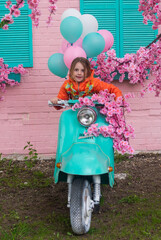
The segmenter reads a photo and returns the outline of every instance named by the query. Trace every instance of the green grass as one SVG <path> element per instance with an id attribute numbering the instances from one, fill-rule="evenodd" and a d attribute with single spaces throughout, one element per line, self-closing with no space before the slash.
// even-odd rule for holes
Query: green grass
<path id="1" fill-rule="evenodd" d="M 2 161 L 0 161 L 0 170 L 5 172 L 5 176 L 1 177 L 0 180 L 0 186 L 2 187 L 19 188 L 23 188 L 30 187 L 34 188 L 41 187 L 39 188 L 50 186 L 53 181 L 52 176 L 51 177 L 47 177 L 44 173 L 40 171 L 36 171 L 28 168 L 29 167 L 20 167 L 13 163 L 10 163 L 10 159 L 9 161 L 5 160 L 5 168 L 2 164 Z"/>
<path id="2" fill-rule="evenodd" d="M 119 203 L 126 203 L 130 204 L 139 202 L 143 201 L 147 201 L 146 200 L 145 198 L 140 198 L 139 196 L 135 195 L 131 195 L 126 197 L 125 197 L 120 200 L 119 199 Z"/>
<path id="3" fill-rule="evenodd" d="M 106 210 L 97 215 L 93 214 L 92 219 L 92 224 L 88 234 L 81 236 L 77 236 L 73 234 L 70 223 L 69 211 L 67 210 L 63 213 L 56 209 L 50 214 L 43 218 L 41 216 L 41 210 L 37 219 L 25 212 L 26 216 L 21 214 L 20 208 L 14 209 L 4 209 L 3 203 L 3 199 L 1 199 L 0 208 L 0 240 L 51 240 L 55 239 L 68 240 L 68 239 L 75 240 L 79 239 L 88 240 L 99 240 L 97 239 L 106 240 L 161 240 L 161 193 L 157 192 L 152 193 L 146 196 L 144 195 L 133 193 L 131 189 L 130 194 L 117 201 L 112 205 L 106 206 Z M 10 188 L 17 191 L 23 188 L 32 188 L 36 189 L 49 187 L 53 181 L 53 179 L 48 177 L 44 172 L 32 169 L 22 166 L 18 166 L 12 161 L 3 160 L 3 165 L 1 159 L 0 164 L 0 170 L 4 172 L 4 176 L 0 180 L 0 185 L 1 189 L 8 189 Z M 101 209 L 103 209 L 106 203 L 107 205 L 109 201 L 102 196 L 101 203 Z M 68 198 L 65 194 L 63 198 Z M 54 204 L 54 195 L 53 197 L 53 206 Z M 22 208 L 25 207 L 21 205 Z M 115 191 L 117 191 L 116 187 Z"/>
<path id="4" fill-rule="evenodd" d="M 133 207 L 129 206 L 126 205 L 126 207 L 119 204 L 117 205 L 117 209 L 114 213 L 110 212 L 105 216 L 110 220 L 105 223 L 101 222 L 101 227 L 95 231 L 95 236 L 101 234 L 101 232 L 105 232 L 103 233 L 109 232 L 110 234 L 104 238 L 102 239 L 113 240 L 121 239 L 134 240 L 138 239 L 145 240 L 150 239 L 154 240 L 161 239 L 161 209 L 160 207 L 161 197 L 157 199 L 153 198 L 148 199 L 145 201 L 134 201 L 133 203 Z M 98 220 L 98 224 L 100 221 L 102 220 Z M 96 239 L 98 238 L 93 238 Z"/>
<path id="5" fill-rule="evenodd" d="M 119 240 L 117 239 L 125 240 L 134 240 L 138 239 L 143 240 L 161 240 L 161 209 L 160 207 L 161 197 L 155 196 L 157 198 L 151 197 L 145 200 L 147 201 L 141 201 L 145 198 L 138 198 L 138 200 L 132 201 L 133 207 L 130 205 L 121 205 L 125 203 L 130 203 L 125 201 L 118 203 L 115 207 L 117 211 L 108 210 L 108 212 L 97 215 L 93 215 L 92 224 L 91 228 L 88 234 L 80 237 L 73 234 L 70 225 L 69 214 L 65 213 L 63 214 L 58 214 L 54 212 L 49 216 L 42 220 L 38 221 L 34 221 L 34 219 L 29 219 L 28 223 L 26 220 L 22 221 L 19 216 L 17 212 L 12 211 L 4 218 L 15 218 L 17 221 L 17 223 L 11 226 L 10 229 L 5 229 L 0 228 L 0 240 L 40 240 L 63 239 L 92 239 Z"/>
<path id="6" fill-rule="evenodd" d="M 118 163 L 124 161 L 130 161 L 129 155 L 130 156 L 129 154 L 125 154 L 123 155 L 119 153 L 116 151 L 115 150 L 114 157 L 115 163 Z"/>

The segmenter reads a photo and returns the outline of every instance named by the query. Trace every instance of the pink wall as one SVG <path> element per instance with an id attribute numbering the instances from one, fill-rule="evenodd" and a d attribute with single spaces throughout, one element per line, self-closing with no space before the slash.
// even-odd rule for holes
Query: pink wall
<path id="1" fill-rule="evenodd" d="M 48 107 L 47 102 L 49 99 L 56 95 L 63 81 L 64 80 L 51 74 L 47 66 L 48 58 L 54 53 L 58 52 L 60 47 L 60 43 L 62 39 L 59 28 L 61 15 L 65 9 L 70 8 L 70 7 L 79 9 L 79 0 L 73 0 L 67 1 L 59 0 L 57 4 L 58 8 L 53 24 L 47 29 L 45 21 L 47 20 L 48 12 L 47 8 L 48 0 L 40 2 L 40 7 L 42 14 L 40 21 L 40 25 L 38 29 L 33 29 L 33 47 L 34 67 L 30 69 L 27 75 L 22 77 L 21 85 L 13 88 L 9 87 L 4 95 L 5 97 L 4 101 L 0 103 L 1 107 L 0 116 L 0 153 L 7 154 L 23 154 L 25 153 L 23 149 L 27 141 L 31 142 L 40 154 L 48 155 L 55 154 L 57 141 L 58 120 L 61 112 Z M 113 83 L 119 86 L 123 93 L 132 92 L 136 93 L 136 98 L 130 100 L 132 111 L 127 117 L 127 121 L 134 126 L 136 138 L 131 141 L 132 144 L 136 151 L 161 151 L 161 106 L 160 104 L 161 98 L 157 98 L 152 94 L 146 94 L 144 98 L 139 97 L 140 86 L 133 86 L 128 84 L 128 80 L 122 84 L 115 82 Z"/>

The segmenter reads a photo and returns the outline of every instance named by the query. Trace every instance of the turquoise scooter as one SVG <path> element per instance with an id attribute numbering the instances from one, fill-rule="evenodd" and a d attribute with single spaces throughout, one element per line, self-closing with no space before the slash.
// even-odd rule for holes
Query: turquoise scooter
<path id="1" fill-rule="evenodd" d="M 69 109 L 62 112 L 59 122 L 59 127 L 56 158 L 54 177 L 55 183 L 61 182 L 67 182 L 68 186 L 68 203 L 67 205 L 70 209 L 70 219 L 73 232 L 78 235 L 87 233 L 90 229 L 92 212 L 99 210 L 101 194 L 101 184 L 109 184 L 112 188 L 114 184 L 114 159 L 113 140 L 110 138 L 106 138 L 101 135 L 97 137 L 90 135 L 91 136 L 83 134 L 91 124 L 98 123 L 98 126 L 108 125 L 103 115 L 99 113 L 100 104 L 96 103 L 95 107 L 89 107 L 85 106 L 75 111 Z M 73 107 L 71 106 L 79 100 L 72 100 L 66 101 L 60 100 L 57 105 L 53 105 L 50 101 L 48 102 L 49 106 Z"/>

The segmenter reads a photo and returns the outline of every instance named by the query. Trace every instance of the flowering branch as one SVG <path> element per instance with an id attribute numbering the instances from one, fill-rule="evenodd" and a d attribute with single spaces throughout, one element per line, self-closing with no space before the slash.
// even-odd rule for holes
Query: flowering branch
<path id="1" fill-rule="evenodd" d="M 16 17 L 20 16 L 20 12 L 19 8 L 22 8 L 24 5 L 24 0 L 17 0 L 17 3 L 14 5 L 11 4 L 13 3 L 9 0 L 6 3 L 5 7 L 8 9 L 9 9 L 9 14 L 5 14 L 5 15 L 2 19 L 0 24 L 0 28 L 3 28 L 4 30 L 8 30 L 8 24 L 12 24 L 14 21 L 12 17 L 14 17 L 12 16 Z"/>
<path id="2" fill-rule="evenodd" d="M 7 84 L 8 85 L 12 86 L 19 85 L 17 84 L 19 83 L 14 80 L 8 78 L 8 75 L 11 73 L 19 74 L 19 73 L 23 75 L 27 73 L 27 72 L 23 67 L 22 65 L 18 65 L 18 67 L 8 68 L 10 67 L 6 64 L 4 62 L 3 58 L 0 58 L 0 90 L 1 92 L 5 92 Z M 4 99 L 1 95 L 0 97 L 0 101 Z"/>
<path id="3" fill-rule="evenodd" d="M 6 14 L 1 20 L 0 24 L 0 28 L 3 28 L 4 30 L 8 30 L 8 24 L 12 24 L 14 22 L 13 17 L 13 16 L 16 17 L 20 16 L 21 13 L 19 9 L 23 7 L 25 3 L 24 0 L 15 0 L 18 2 L 14 5 L 13 6 L 11 0 L 8 0 L 6 3 L 5 7 L 8 9 L 9 9 L 9 14 Z M 39 6 L 40 0 L 28 0 L 27 2 L 29 7 L 32 11 L 32 13 L 28 16 L 30 16 L 33 22 L 34 26 L 38 27 L 39 23 L 39 18 L 41 14 L 40 9 L 39 11 Z M 52 15 L 56 13 L 57 8 L 56 4 L 57 0 L 49 0 L 50 5 L 49 7 L 49 11 L 50 13 L 47 21 L 48 25 L 50 23 L 52 19 Z"/>
<path id="4" fill-rule="evenodd" d="M 124 116 L 124 111 L 130 112 L 131 110 L 128 103 L 126 101 L 129 97 L 133 97 L 132 94 L 128 94 L 124 96 L 124 100 L 122 97 L 118 97 L 116 101 L 114 100 L 115 98 L 115 94 L 110 94 L 107 89 L 103 91 L 99 91 L 101 92 L 98 94 L 94 94 L 90 99 L 86 97 L 84 98 L 79 98 L 79 103 L 76 103 L 72 108 L 72 110 L 76 111 L 75 110 L 80 108 L 83 106 L 95 106 L 96 101 L 97 102 L 102 105 L 102 107 L 100 111 L 101 114 L 105 116 L 105 119 L 108 124 L 103 126 L 98 127 L 98 124 L 93 124 L 89 127 L 85 133 L 85 135 L 93 135 L 96 137 L 100 135 L 104 135 L 102 136 L 107 137 L 113 138 L 114 143 L 113 147 L 122 154 L 127 153 L 133 154 L 134 152 L 133 148 L 130 146 L 129 139 L 130 137 L 134 137 L 134 130 L 132 126 L 131 125 L 127 125 Z"/>
<path id="5" fill-rule="evenodd" d="M 125 74 L 129 73 L 128 74 L 129 83 L 134 84 L 139 83 L 143 85 L 142 95 L 147 91 L 154 91 L 156 96 L 159 96 L 161 89 L 161 60 L 160 56 L 161 50 L 161 33 L 155 40 L 146 47 L 142 47 L 138 50 L 136 54 L 127 54 L 122 58 L 116 58 L 116 54 L 114 49 L 107 51 L 108 58 L 104 53 L 99 55 L 96 62 L 91 61 L 91 67 L 95 69 L 95 74 L 105 82 L 111 82 L 118 73 L 120 74 L 119 81 L 123 82 L 125 78 Z M 145 85 L 147 78 L 151 73 L 156 78 L 147 86 Z"/>
<path id="6" fill-rule="evenodd" d="M 29 7 L 32 11 L 33 12 L 29 15 L 31 18 L 35 27 L 38 27 L 39 23 L 39 18 L 41 14 L 40 10 L 39 9 L 39 4 L 40 0 L 28 0 L 28 3 Z"/>
<path id="7" fill-rule="evenodd" d="M 161 9 L 160 11 L 159 6 L 160 0 L 140 0 L 140 5 L 138 11 L 143 11 L 142 15 L 143 15 L 144 20 L 143 21 L 144 24 L 148 24 L 148 20 L 151 20 L 149 21 L 153 22 L 153 26 L 151 27 L 155 30 L 159 28 L 158 27 L 161 23 Z"/>
<path id="8" fill-rule="evenodd" d="M 52 15 L 54 15 L 57 9 L 57 8 L 56 4 L 57 0 L 49 0 L 50 5 L 49 8 L 49 13 L 50 13 L 48 17 L 47 24 L 49 25 L 51 23 L 52 19 Z"/>
<path id="9" fill-rule="evenodd" d="M 161 34 L 160 33 L 157 37 L 157 38 L 154 39 L 150 44 L 145 47 L 148 48 L 154 43 L 161 38 Z"/>

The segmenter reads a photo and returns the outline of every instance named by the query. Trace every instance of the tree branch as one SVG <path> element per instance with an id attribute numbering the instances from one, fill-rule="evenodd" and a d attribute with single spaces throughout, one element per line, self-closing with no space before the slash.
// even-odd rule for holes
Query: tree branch
<path id="1" fill-rule="evenodd" d="M 160 37 L 161 39 L 161 34 L 159 34 L 157 38 L 153 40 L 150 44 L 145 47 L 146 48 L 148 48 L 154 43 L 158 40 L 159 40 Z M 123 65 L 124 63 L 128 63 L 132 60 L 128 60 L 128 61 L 123 62 L 118 65 L 119 66 Z M 114 70 L 114 72 L 115 72 L 115 71 Z"/>
<path id="2" fill-rule="evenodd" d="M 161 34 L 159 34 L 157 38 L 152 41 L 148 46 L 145 47 L 148 48 L 154 43 L 158 40 L 159 40 L 159 39 L 161 36 Z"/>

